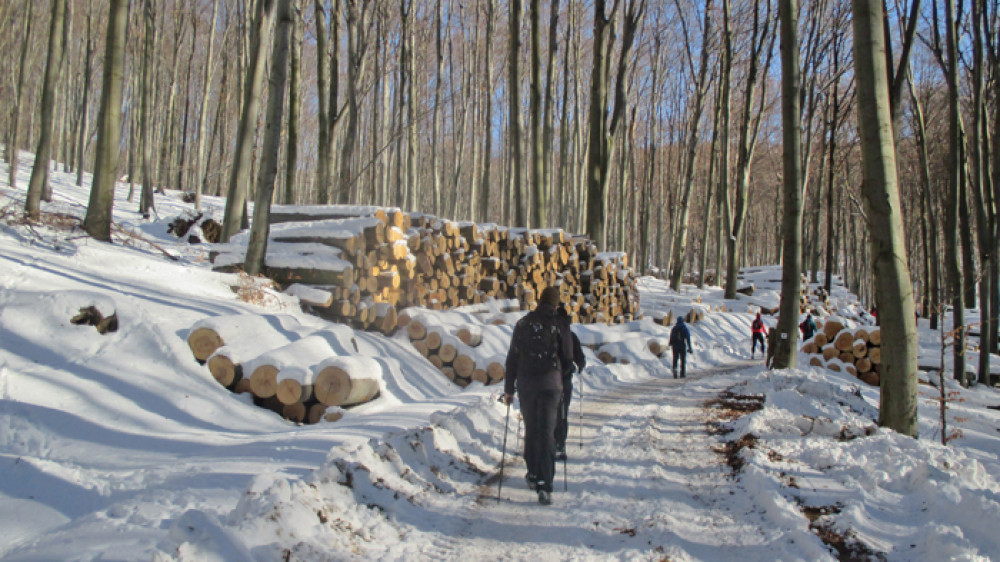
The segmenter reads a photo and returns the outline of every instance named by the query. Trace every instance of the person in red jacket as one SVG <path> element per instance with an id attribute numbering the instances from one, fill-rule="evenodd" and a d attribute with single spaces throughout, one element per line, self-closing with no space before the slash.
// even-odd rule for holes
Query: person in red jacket
<path id="1" fill-rule="evenodd" d="M 752 337 L 752 348 L 751 357 L 754 358 L 756 348 L 759 342 L 763 354 L 766 353 L 765 337 L 768 331 L 766 326 L 761 319 L 761 314 L 758 312 L 751 325 Z"/>

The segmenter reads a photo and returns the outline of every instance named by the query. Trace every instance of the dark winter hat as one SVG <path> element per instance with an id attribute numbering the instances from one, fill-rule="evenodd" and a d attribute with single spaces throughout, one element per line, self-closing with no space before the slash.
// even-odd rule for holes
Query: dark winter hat
<path id="1" fill-rule="evenodd" d="M 539 301 L 542 304 L 546 304 L 553 307 L 553 308 L 559 306 L 560 302 L 560 292 L 558 288 L 551 285 L 542 291 Z"/>

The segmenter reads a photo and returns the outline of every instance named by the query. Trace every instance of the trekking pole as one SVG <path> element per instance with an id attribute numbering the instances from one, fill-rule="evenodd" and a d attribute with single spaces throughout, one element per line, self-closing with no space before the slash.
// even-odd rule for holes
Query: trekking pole
<path id="1" fill-rule="evenodd" d="M 569 408 L 569 404 L 560 407 L 560 414 L 562 417 L 568 434 L 568 424 Z M 564 491 L 568 491 L 567 474 L 567 457 L 564 453 L 563 457 L 564 473 Z M 563 444 L 565 450 L 565 439 Z"/>
<path id="2" fill-rule="evenodd" d="M 579 404 L 579 446 L 582 450 L 583 444 L 583 398 L 582 371 L 581 369 L 580 374 L 579 395 L 580 393 Z"/>
<path id="3" fill-rule="evenodd" d="M 502 487 L 506 445 L 509 422 L 510 404 L 507 404 L 507 408 L 505 420 L 504 436 L 503 440 L 501 464 L 500 465 L 500 473 L 498 485 L 498 490 L 497 501 L 499 504 L 501 497 L 501 493 Z"/>

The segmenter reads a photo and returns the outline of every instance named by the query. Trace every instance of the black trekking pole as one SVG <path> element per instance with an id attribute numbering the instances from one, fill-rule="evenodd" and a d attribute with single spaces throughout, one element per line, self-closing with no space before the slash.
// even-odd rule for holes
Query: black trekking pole
<path id="1" fill-rule="evenodd" d="M 569 406 L 568 402 L 565 406 L 561 405 L 560 408 L 560 413 L 564 421 L 567 433 L 568 435 L 568 424 Z M 565 439 L 563 445 L 564 452 L 563 456 L 564 474 L 564 491 L 568 491 L 567 474 L 567 457 L 565 454 Z"/>
<path id="2" fill-rule="evenodd" d="M 507 403 L 507 410 L 505 420 L 505 425 L 500 468 L 500 473 L 498 485 L 498 491 L 497 502 L 500 503 L 502 487 L 506 445 L 509 422 L 510 403 Z"/>
<path id="3" fill-rule="evenodd" d="M 582 371 L 581 369 L 580 373 L 579 394 L 580 392 L 579 402 L 579 416 L 580 420 L 579 425 L 579 446 L 582 450 L 583 444 L 583 404 Z"/>

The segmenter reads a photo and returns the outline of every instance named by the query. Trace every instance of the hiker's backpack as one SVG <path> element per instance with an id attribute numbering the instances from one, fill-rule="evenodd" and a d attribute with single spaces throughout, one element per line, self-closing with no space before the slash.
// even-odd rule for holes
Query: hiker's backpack
<path id="1" fill-rule="evenodd" d="M 540 315 L 531 315 L 524 318 L 520 336 L 519 349 L 521 365 L 525 367 L 524 374 L 531 372 L 538 374 L 544 374 L 554 371 L 562 373 L 559 351 L 561 342 L 559 326 L 550 319 Z"/>

